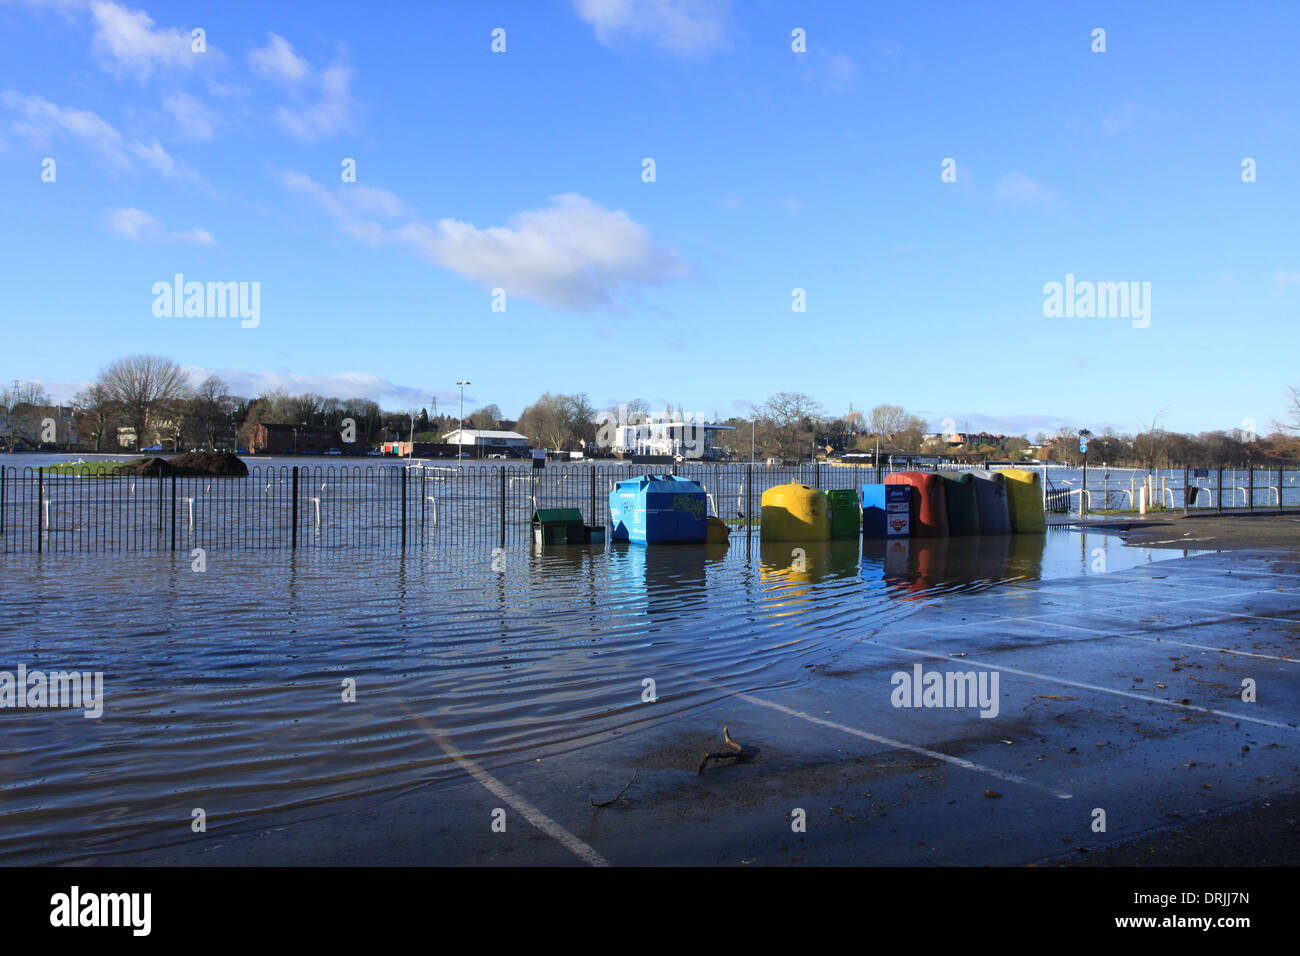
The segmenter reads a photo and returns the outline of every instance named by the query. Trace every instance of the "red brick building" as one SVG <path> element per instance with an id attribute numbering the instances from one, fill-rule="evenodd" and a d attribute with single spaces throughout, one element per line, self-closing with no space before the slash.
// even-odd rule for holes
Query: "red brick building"
<path id="1" fill-rule="evenodd" d="M 312 426 L 300 426 L 284 424 L 260 424 L 253 425 L 249 435 L 249 454 L 288 455 L 310 453 L 321 454 L 331 450 L 346 452 L 350 449 L 343 443 L 341 429 Z"/>

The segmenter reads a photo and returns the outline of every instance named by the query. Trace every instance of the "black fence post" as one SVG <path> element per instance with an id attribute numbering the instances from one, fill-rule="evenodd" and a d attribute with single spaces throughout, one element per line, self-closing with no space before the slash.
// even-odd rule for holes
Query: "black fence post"
<path id="1" fill-rule="evenodd" d="M 298 537 L 298 510 L 299 488 L 299 467 L 295 465 L 292 469 L 291 494 L 291 550 L 296 550 Z"/>
<path id="2" fill-rule="evenodd" d="M 504 549 L 506 542 L 506 519 L 507 497 L 507 468 L 503 464 L 499 469 L 499 487 L 500 509 L 499 529 L 500 535 L 500 547 Z"/>
<path id="3" fill-rule="evenodd" d="M 1249 466 L 1248 493 L 1248 510 L 1253 512 L 1254 484 L 1254 472 L 1253 461 Z"/>
<path id="4" fill-rule="evenodd" d="M 1188 498 L 1189 494 L 1189 468 L 1185 463 L 1183 476 L 1184 480 L 1183 490 L 1184 494 L 1183 513 L 1188 514 L 1189 504 Z"/>
<path id="5" fill-rule="evenodd" d="M 1223 504 L 1222 500 L 1223 486 L 1222 482 L 1223 472 L 1221 464 L 1217 470 L 1217 511 L 1221 514 L 1223 510 Z"/>
<path id="6" fill-rule="evenodd" d="M 401 530 L 400 536 L 401 548 L 404 551 L 406 547 L 407 535 L 407 468 L 403 467 L 401 470 L 401 520 L 400 524 Z"/>
<path id="7" fill-rule="evenodd" d="M 0 465 L 0 551 L 5 550 L 3 537 L 4 531 L 5 505 L 7 470 L 3 465 Z"/>
<path id="8" fill-rule="evenodd" d="M 38 469 L 38 492 L 36 504 L 37 508 L 36 520 L 37 542 L 37 553 L 41 554 L 43 546 L 42 535 L 43 530 L 41 521 L 42 517 L 43 501 L 43 466 Z"/>
<path id="9" fill-rule="evenodd" d="M 171 504 L 170 527 L 170 549 L 173 553 L 176 549 L 176 476 L 173 472 L 171 479 Z"/>
<path id="10" fill-rule="evenodd" d="M 1284 468 L 1280 466 L 1278 470 L 1278 507 L 1280 513 L 1283 508 L 1283 490 Z"/>
<path id="11" fill-rule="evenodd" d="M 596 467 L 593 463 L 590 467 L 590 486 L 589 523 L 593 526 L 597 525 L 596 518 L 596 492 L 597 486 L 596 477 Z"/>

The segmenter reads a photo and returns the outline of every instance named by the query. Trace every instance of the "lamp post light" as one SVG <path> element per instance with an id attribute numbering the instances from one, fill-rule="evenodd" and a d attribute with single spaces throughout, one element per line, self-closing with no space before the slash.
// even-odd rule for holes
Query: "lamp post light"
<path id="1" fill-rule="evenodd" d="M 1082 456 L 1082 479 L 1080 495 L 1079 510 L 1080 519 L 1084 514 L 1084 503 L 1087 492 L 1087 461 L 1088 439 L 1092 434 L 1087 428 L 1081 428 L 1078 433 L 1080 440 L 1080 449 Z"/>
<path id="2" fill-rule="evenodd" d="M 457 464 L 458 470 L 462 467 L 463 427 L 464 418 L 463 415 L 463 408 L 464 390 L 465 386 L 472 384 L 469 380 L 458 380 L 456 384 L 460 387 L 460 408 L 459 415 L 458 444 Z"/>

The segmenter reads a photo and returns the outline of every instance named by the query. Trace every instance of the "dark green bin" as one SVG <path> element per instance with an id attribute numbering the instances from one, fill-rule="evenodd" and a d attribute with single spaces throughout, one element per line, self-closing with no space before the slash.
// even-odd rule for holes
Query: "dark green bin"
<path id="1" fill-rule="evenodd" d="M 955 537 L 980 535 L 981 531 L 979 516 L 979 501 L 978 490 L 975 483 L 978 479 L 970 472 L 940 472 L 939 476 L 945 483 L 949 535 Z"/>
<path id="2" fill-rule="evenodd" d="M 535 510 L 532 520 L 534 542 L 541 545 L 564 544 L 581 544 L 586 543 L 587 538 L 582 516 L 578 508 L 550 508 Z"/>
<path id="3" fill-rule="evenodd" d="M 829 509 L 830 538 L 834 539 L 855 538 L 861 534 L 862 511 L 861 501 L 856 491 L 851 489 L 835 489 L 826 491 Z"/>

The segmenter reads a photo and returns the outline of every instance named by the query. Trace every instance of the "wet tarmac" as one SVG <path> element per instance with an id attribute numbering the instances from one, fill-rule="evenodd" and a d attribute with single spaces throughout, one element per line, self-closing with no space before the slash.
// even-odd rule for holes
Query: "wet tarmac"
<path id="1" fill-rule="evenodd" d="M 168 846 L 98 855 L 80 862 L 182 864 L 782 865 L 786 864 L 1019 865 L 1095 851 L 1294 788 L 1300 778 L 1300 563 L 1289 554 L 1264 549 L 1195 555 L 1093 576 L 1011 581 L 975 590 L 929 593 L 902 617 L 883 618 L 804 667 L 805 679 L 734 688 L 725 676 L 659 662 L 656 701 L 641 703 L 645 717 L 572 741 L 541 745 L 491 767 L 463 754 L 432 718 L 421 720 L 430 752 L 449 755 L 461 772 L 391 792 L 261 817 L 256 827 L 224 829 L 216 817 L 205 835 L 182 834 Z M 919 664 L 925 672 L 997 675 L 998 713 L 984 718 L 976 706 L 896 706 L 896 690 Z M 723 726 L 745 750 L 696 770 L 705 751 L 724 751 Z"/>

